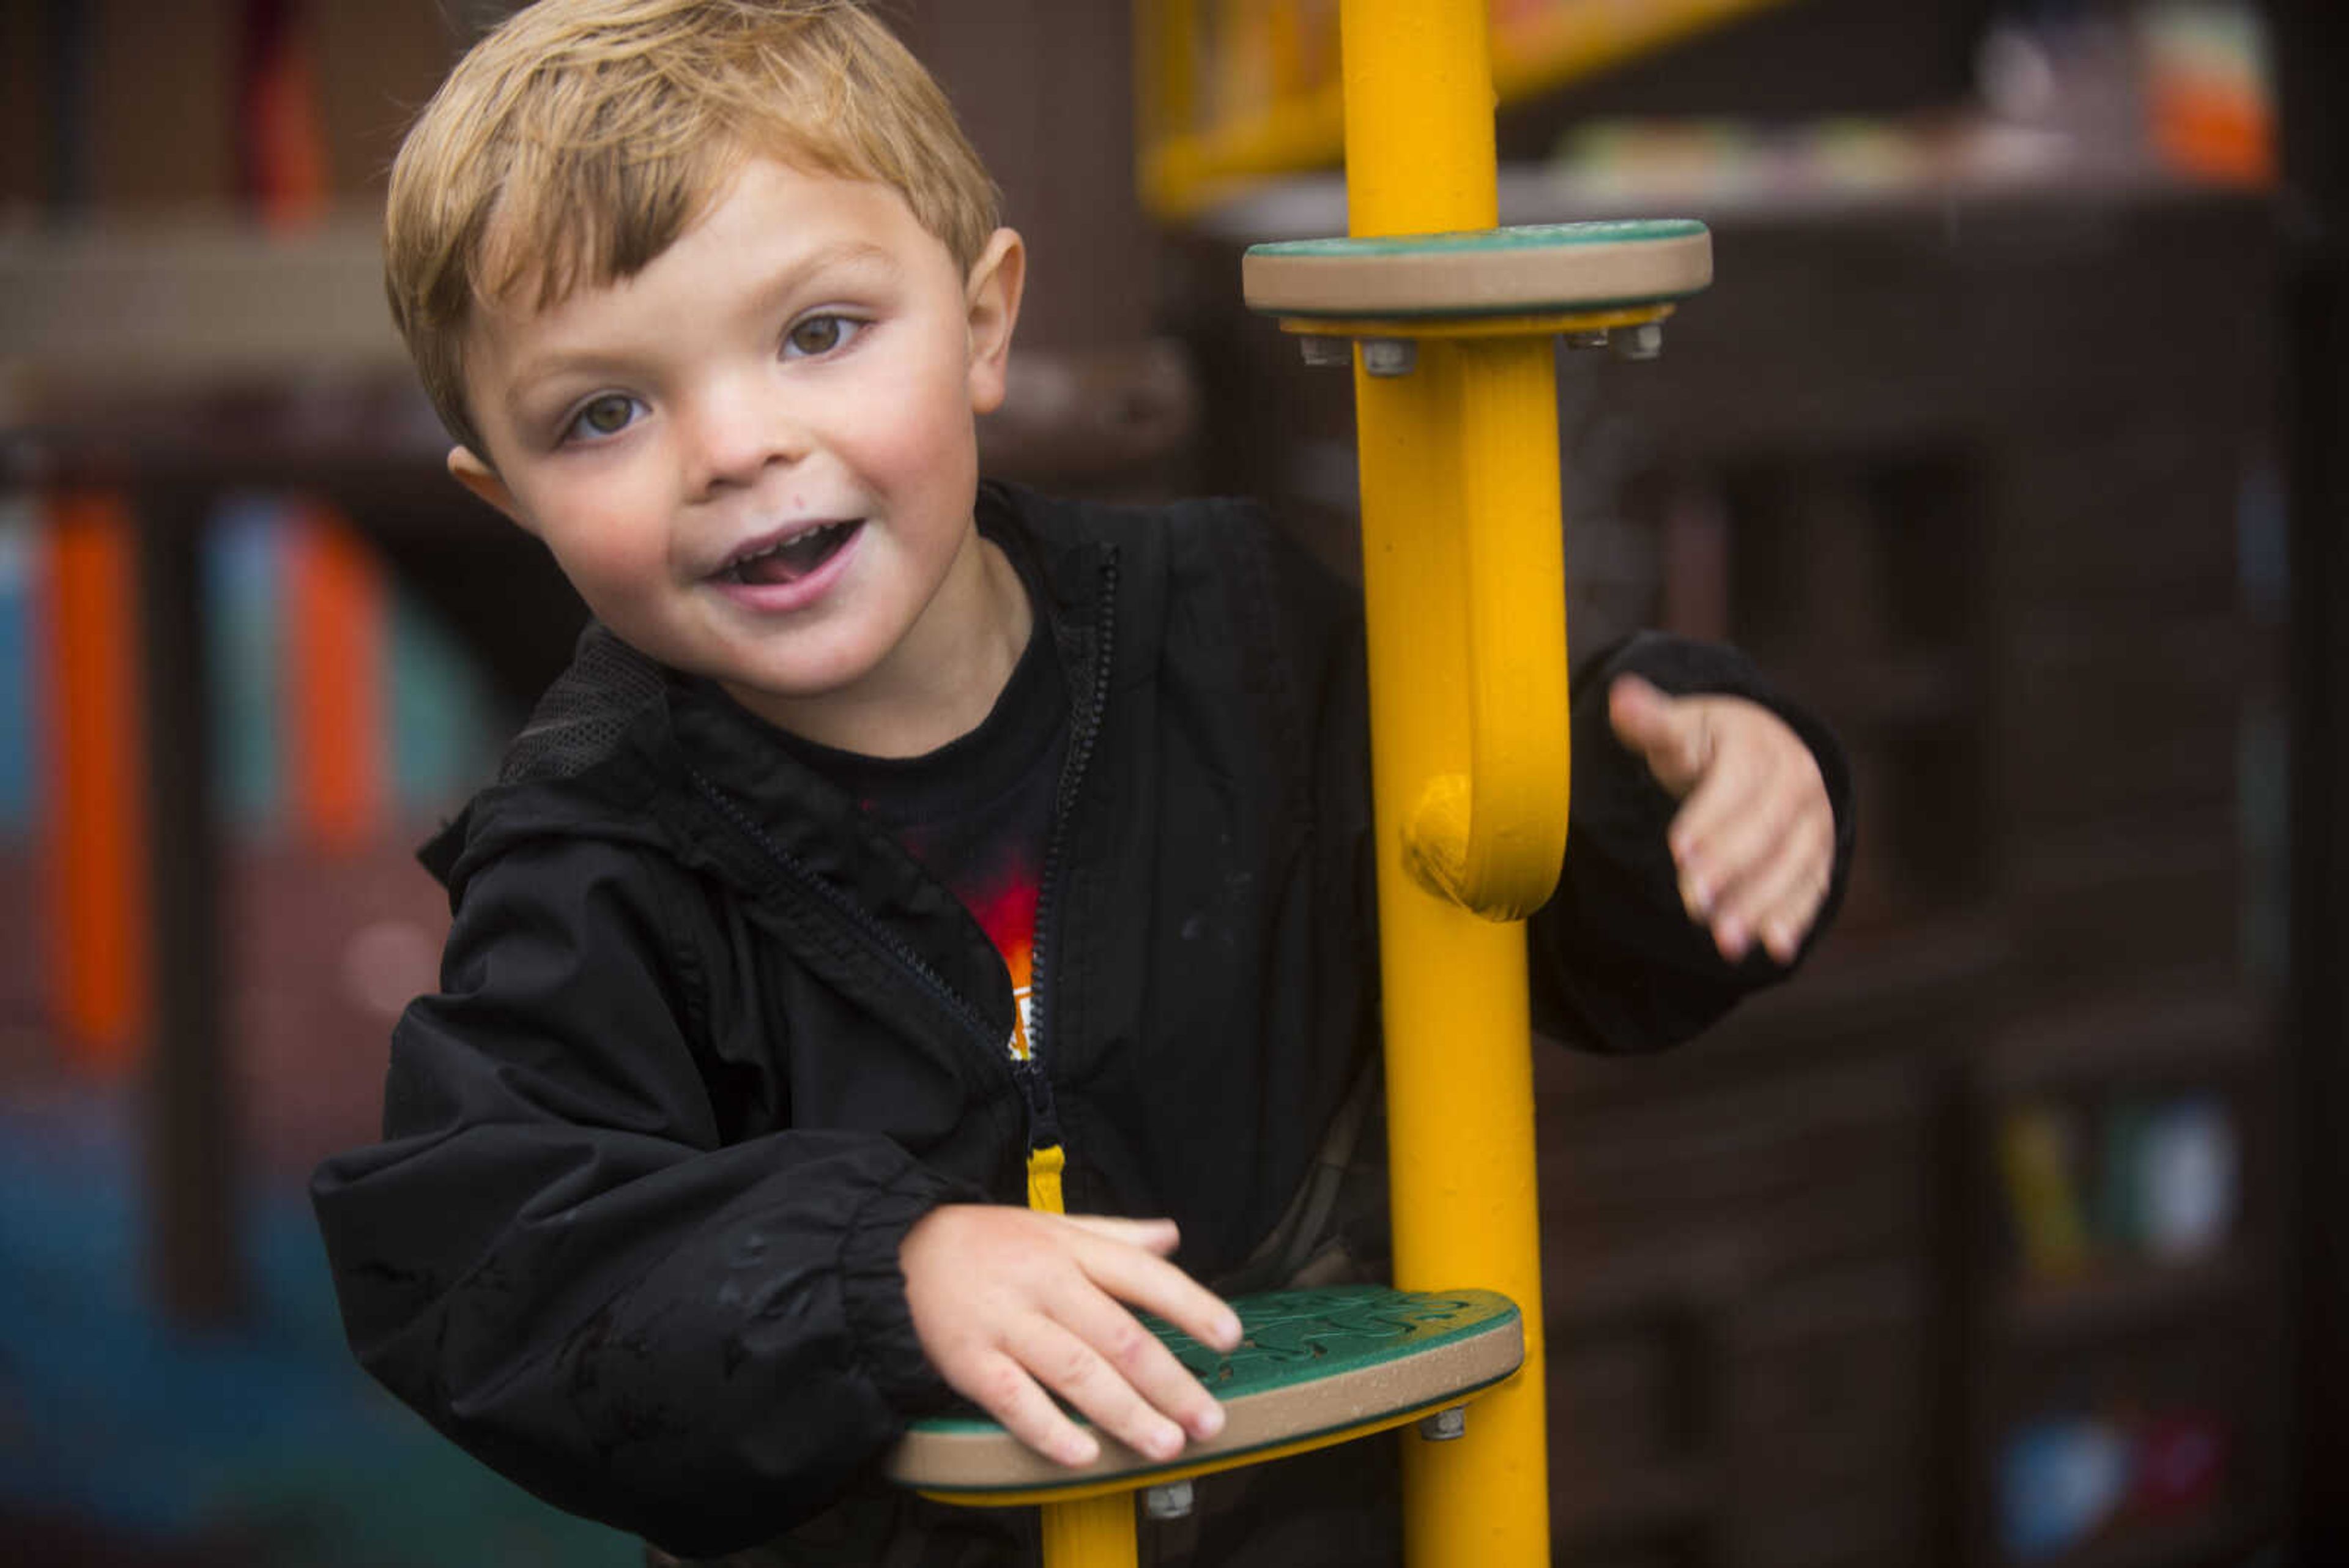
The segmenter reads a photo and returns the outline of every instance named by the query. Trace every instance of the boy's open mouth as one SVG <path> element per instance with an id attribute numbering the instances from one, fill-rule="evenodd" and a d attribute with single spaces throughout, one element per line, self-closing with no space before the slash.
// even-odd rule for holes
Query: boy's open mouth
<path id="1" fill-rule="evenodd" d="M 730 563 L 717 574 L 721 580 L 752 586 L 789 584 L 822 566 L 851 538 L 862 524 L 861 518 L 819 526 Z"/>

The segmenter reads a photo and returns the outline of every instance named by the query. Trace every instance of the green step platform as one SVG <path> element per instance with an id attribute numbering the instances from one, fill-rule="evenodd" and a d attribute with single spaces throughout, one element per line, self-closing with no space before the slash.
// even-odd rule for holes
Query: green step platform
<path id="1" fill-rule="evenodd" d="M 1215 1439 L 1190 1444 L 1174 1461 L 1154 1461 L 1106 1437 L 1094 1464 L 1072 1469 L 1046 1460 L 976 1412 L 916 1421 L 888 1461 L 892 1480 L 940 1501 L 983 1506 L 1069 1501 L 1112 1491 L 1154 1486 L 1351 1439 L 1448 1408 L 1515 1372 L 1524 1358 L 1520 1313 L 1507 1298 L 1490 1291 L 1404 1292 L 1377 1285 L 1272 1292 L 1232 1301 L 1243 1326 L 1242 1344 L 1227 1356 L 1152 1318 L 1143 1321 L 1226 1407 L 1226 1427 Z"/>

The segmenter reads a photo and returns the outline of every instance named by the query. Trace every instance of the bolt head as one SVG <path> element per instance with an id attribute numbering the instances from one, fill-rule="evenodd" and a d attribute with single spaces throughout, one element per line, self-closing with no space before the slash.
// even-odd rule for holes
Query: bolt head
<path id="1" fill-rule="evenodd" d="M 1663 337 L 1661 323 L 1648 322 L 1625 330 L 1613 337 L 1613 345 L 1619 357 L 1630 360 L 1650 360 L 1660 357 Z"/>
<path id="2" fill-rule="evenodd" d="M 1415 368 L 1416 345 L 1408 339 L 1388 338 L 1371 338 L 1362 340 L 1363 367 L 1370 375 L 1380 377 L 1396 377 L 1409 374 Z"/>
<path id="3" fill-rule="evenodd" d="M 1465 1407 L 1453 1407 L 1423 1417 L 1417 1423 L 1417 1429 L 1423 1439 L 1430 1441 L 1446 1441 L 1457 1439 L 1464 1436 Z"/>
<path id="4" fill-rule="evenodd" d="M 1609 332 L 1603 328 L 1590 330 L 1567 332 L 1561 335 L 1566 347 L 1572 349 L 1595 349 L 1608 347 L 1609 340 Z"/>
<path id="5" fill-rule="evenodd" d="M 1145 1488 L 1143 1497 L 1145 1517 L 1154 1521 L 1172 1521 L 1187 1517 L 1193 1511 L 1195 1500 L 1192 1480 L 1186 1479 Z"/>
<path id="6" fill-rule="evenodd" d="M 1306 333 L 1299 337 L 1303 362 L 1309 367 L 1324 368 L 1329 367 L 1342 368 L 1350 365 L 1352 355 L 1351 342 L 1349 338 Z"/>

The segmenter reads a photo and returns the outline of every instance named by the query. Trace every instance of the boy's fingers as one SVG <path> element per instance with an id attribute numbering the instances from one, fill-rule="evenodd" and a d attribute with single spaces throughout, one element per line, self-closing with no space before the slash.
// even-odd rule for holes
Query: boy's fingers
<path id="1" fill-rule="evenodd" d="M 1767 864 L 1795 825 L 1806 803 L 1802 795 L 1772 775 L 1774 763 L 1746 760 L 1724 763 L 1699 788 L 1670 831 L 1677 864 L 1707 886 L 1714 909 L 1733 905 L 1738 889 Z"/>
<path id="2" fill-rule="evenodd" d="M 1174 1420 L 1153 1406 L 1094 1345 L 1066 1324 L 1040 1315 L 1027 1319 L 1004 1346 L 1014 1358 L 1100 1430 L 1152 1459 L 1165 1460 L 1179 1455 L 1185 1440 L 1184 1431 Z"/>
<path id="3" fill-rule="evenodd" d="M 1692 919 L 1705 919 L 1718 909 L 1744 867 L 1724 836 L 1753 812 L 1752 784 L 1745 763 L 1733 755 L 1724 757 L 1686 798 L 1668 830 L 1668 845 L 1680 877 L 1682 897 Z"/>
<path id="4" fill-rule="evenodd" d="M 1098 1215 L 1069 1215 L 1061 1217 L 1073 1226 L 1113 1241 L 1137 1247 L 1163 1257 L 1170 1255 L 1179 1243 L 1179 1232 L 1174 1221 L 1166 1219 L 1136 1220 Z"/>
<path id="5" fill-rule="evenodd" d="M 1721 835 L 1749 808 L 1749 783 L 1743 764 L 1734 759 L 1725 759 L 1685 797 L 1667 833 L 1675 859 L 1685 867 L 1696 863 L 1709 863 L 1717 870 L 1729 865 L 1729 858 L 1722 853 Z"/>
<path id="6" fill-rule="evenodd" d="M 1223 1428 L 1225 1417 L 1218 1403 L 1160 1339 L 1114 1300 L 1094 1292 L 1061 1304 L 1062 1324 L 1092 1346 L 1151 1410 L 1173 1424 L 1161 1432 L 1148 1422 L 1141 1423 L 1153 1438 L 1166 1438 L 1166 1447 L 1146 1447 L 1119 1428 L 1120 1438 L 1154 1458 L 1165 1458 L 1180 1449 L 1185 1436 L 1210 1438 Z"/>
<path id="7" fill-rule="evenodd" d="M 1819 829 L 1816 847 L 1803 875 L 1781 898 L 1776 910 L 1763 917 L 1762 938 L 1782 962 L 1791 962 L 1810 932 L 1826 901 L 1833 884 L 1836 837 L 1831 824 Z"/>
<path id="8" fill-rule="evenodd" d="M 1157 1459 L 1179 1455 L 1186 1437 L 1210 1438 L 1224 1426 L 1223 1410 L 1175 1357 L 1122 1303 L 1159 1314 L 1207 1345 L 1227 1349 L 1237 1344 L 1240 1324 L 1232 1310 L 1165 1258 L 1179 1240 L 1171 1221 L 1049 1215 L 1022 1210 L 948 1205 L 918 1221 L 901 1248 L 908 1300 L 926 1352 L 957 1390 L 978 1404 L 1019 1440 L 1061 1465 L 1083 1465 L 1098 1455 L 1100 1438 L 1070 1419 L 1055 1395 L 1105 1436 Z"/>
<path id="9" fill-rule="evenodd" d="M 1761 936 L 1766 949 L 1782 964 L 1793 962 L 1808 935 L 1825 900 L 1830 879 L 1828 872 L 1822 871 L 1789 897 L 1777 913 L 1764 919 L 1761 927 Z"/>
<path id="10" fill-rule="evenodd" d="M 1726 699 L 1716 715 L 1711 769 L 1687 796 L 1670 830 L 1676 857 L 1693 853 L 1726 865 L 1734 859 L 1726 836 L 1754 818 L 1758 807 L 1769 811 L 1771 822 L 1811 801 L 1824 806 L 1827 795 L 1815 757 L 1781 721 L 1743 700 Z"/>
<path id="11" fill-rule="evenodd" d="M 1740 958 L 1744 943 L 1758 940 L 1781 962 L 1790 960 L 1810 924 L 1825 890 L 1832 863 L 1832 836 L 1807 813 L 1797 815 L 1785 834 L 1749 872 L 1723 904 L 1713 928 L 1727 957 Z"/>
<path id="12" fill-rule="evenodd" d="M 1798 881 L 1815 846 L 1806 815 L 1779 802 L 1766 800 L 1701 853 L 1701 877 L 1710 877 L 1711 898 L 1706 916 L 1724 957 L 1742 959 L 1747 947 L 1761 936 L 1761 924 L 1787 888 Z"/>
<path id="13" fill-rule="evenodd" d="M 1241 1330 L 1237 1315 L 1226 1303 L 1170 1262 L 1133 1251 L 1105 1250 L 1084 1258 L 1085 1272 L 1102 1289 L 1118 1300 L 1157 1314 L 1211 1348 L 1226 1352 L 1238 1345 Z"/>
<path id="14" fill-rule="evenodd" d="M 1834 820 L 1816 760 L 1781 720 L 1733 699 L 1720 717 L 1721 730 L 1713 770 L 1690 795 L 1670 829 L 1671 848 L 1681 874 L 1683 898 L 1694 918 L 1704 919 L 1733 914 L 1745 929 L 1718 932 L 1732 957 L 1767 910 L 1740 890 L 1776 865 L 1781 848 L 1788 840 L 1808 836 L 1831 847 Z"/>
<path id="15" fill-rule="evenodd" d="M 1071 1468 L 1092 1463 L 1100 1452 L 1098 1439 L 1072 1422 L 1030 1375 L 1019 1355 L 997 1350 L 956 1387 L 990 1415 L 1022 1444 L 1057 1462 Z"/>

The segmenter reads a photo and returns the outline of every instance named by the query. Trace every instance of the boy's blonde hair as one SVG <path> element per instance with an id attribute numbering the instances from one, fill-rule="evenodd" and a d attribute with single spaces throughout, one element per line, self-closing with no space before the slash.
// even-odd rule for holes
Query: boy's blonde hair
<path id="1" fill-rule="evenodd" d="M 853 0 L 543 0 L 515 14 L 464 55 L 411 128 L 393 167 L 386 219 L 386 278 L 392 311 L 438 413 L 457 441 L 489 461 L 464 391 L 464 344 L 477 301 L 514 299 L 543 311 L 581 287 L 603 286 L 635 275 L 670 246 L 722 192 L 746 157 L 762 154 L 811 171 L 889 185 L 967 272 L 998 224 L 998 192 L 937 86 L 893 34 Z"/>

